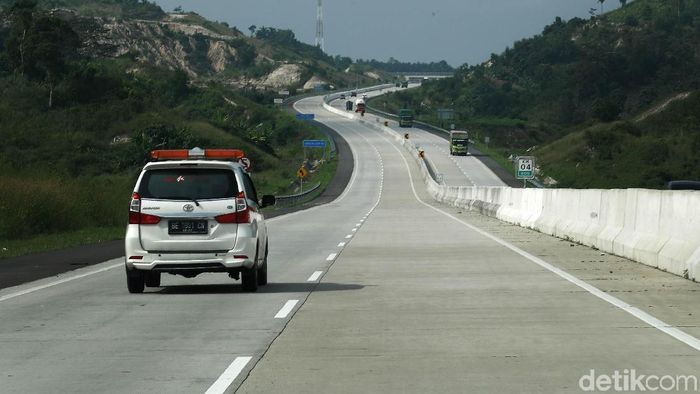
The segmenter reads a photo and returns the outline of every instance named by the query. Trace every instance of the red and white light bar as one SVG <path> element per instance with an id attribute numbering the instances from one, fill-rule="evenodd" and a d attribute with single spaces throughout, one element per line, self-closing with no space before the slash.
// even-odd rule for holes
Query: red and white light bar
<path id="1" fill-rule="evenodd" d="M 176 160 L 199 159 L 222 160 L 240 161 L 245 158 L 245 154 L 242 150 L 236 149 L 202 149 L 196 147 L 190 150 L 184 149 L 160 150 L 155 150 L 151 151 L 151 158 L 155 160 Z"/>

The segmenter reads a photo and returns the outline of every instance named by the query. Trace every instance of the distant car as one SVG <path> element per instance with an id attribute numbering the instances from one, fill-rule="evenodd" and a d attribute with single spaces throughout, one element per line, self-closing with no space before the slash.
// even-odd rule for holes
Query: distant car
<path id="1" fill-rule="evenodd" d="M 153 160 L 144 166 L 134 188 L 129 208 L 129 219 L 125 239 L 125 265 L 128 290 L 132 293 L 142 293 L 145 287 L 159 287 L 162 273 L 176 274 L 191 278 L 205 272 L 223 272 L 236 279 L 240 276 L 244 291 L 256 291 L 259 285 L 267 285 L 267 265 L 268 243 L 265 219 L 259 209 L 275 203 L 274 196 L 264 196 L 260 203 L 252 180 L 246 170 L 250 163 L 242 151 L 233 149 L 158 150 L 151 153 Z"/>
<path id="2" fill-rule="evenodd" d="M 356 97 L 357 95 L 357 93 L 353 91 L 354 92 L 351 92 L 350 96 L 352 97 Z"/>

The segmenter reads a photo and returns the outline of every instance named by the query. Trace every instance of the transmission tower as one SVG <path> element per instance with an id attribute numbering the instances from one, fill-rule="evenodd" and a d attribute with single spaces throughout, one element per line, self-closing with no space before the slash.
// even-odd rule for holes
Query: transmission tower
<path id="1" fill-rule="evenodd" d="M 317 14 L 316 37 L 316 46 L 320 48 L 324 52 L 324 42 L 323 23 L 322 0 L 318 0 Z"/>

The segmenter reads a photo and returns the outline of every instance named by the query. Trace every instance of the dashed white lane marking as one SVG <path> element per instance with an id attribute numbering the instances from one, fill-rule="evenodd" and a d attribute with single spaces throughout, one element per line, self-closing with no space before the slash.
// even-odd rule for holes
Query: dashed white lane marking
<path id="1" fill-rule="evenodd" d="M 99 269 L 74 276 L 62 279 L 41 285 L 29 288 L 16 292 L 5 295 L 0 298 L 0 302 L 1 302 L 37 291 L 79 279 L 99 273 L 114 269 L 114 268 L 123 267 L 124 263 L 123 262 L 118 264 L 113 265 Z"/>
<path id="2" fill-rule="evenodd" d="M 318 280 L 319 278 L 323 273 L 323 271 L 316 271 L 306 280 L 309 282 L 314 282 Z"/>
<path id="3" fill-rule="evenodd" d="M 350 231 L 355 232 L 357 231 L 357 228 L 354 228 Z"/>
<path id="4" fill-rule="evenodd" d="M 345 239 L 346 238 L 347 239 L 352 238 L 353 235 L 352 234 L 346 235 Z"/>
<path id="5" fill-rule="evenodd" d="M 252 357 L 247 356 L 245 357 L 237 357 L 213 384 L 208 389 L 205 394 L 221 394 L 225 392 L 231 384 L 241 372 L 252 358 Z"/>
<path id="6" fill-rule="evenodd" d="M 337 256 L 337 253 L 332 253 L 327 257 L 326 261 L 330 261 L 334 260 Z"/>
<path id="7" fill-rule="evenodd" d="M 363 223 L 358 223 L 357 222 L 356 227 L 360 227 L 362 224 Z"/>
<path id="8" fill-rule="evenodd" d="M 343 247 L 347 244 L 344 242 L 340 242 L 338 245 L 338 247 Z"/>
<path id="9" fill-rule="evenodd" d="M 289 314 L 294 308 L 299 301 L 300 300 L 290 300 L 285 303 L 285 304 L 279 311 L 275 316 L 276 319 L 281 319 L 286 318 Z"/>

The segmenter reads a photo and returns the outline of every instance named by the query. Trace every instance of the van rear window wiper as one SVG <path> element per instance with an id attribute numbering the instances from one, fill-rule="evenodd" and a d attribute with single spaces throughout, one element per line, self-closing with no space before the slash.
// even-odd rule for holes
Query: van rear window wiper
<path id="1" fill-rule="evenodd" d="M 161 199 L 178 200 L 189 200 L 194 202 L 196 206 L 200 206 L 200 203 L 195 198 L 179 196 L 162 196 Z"/>

